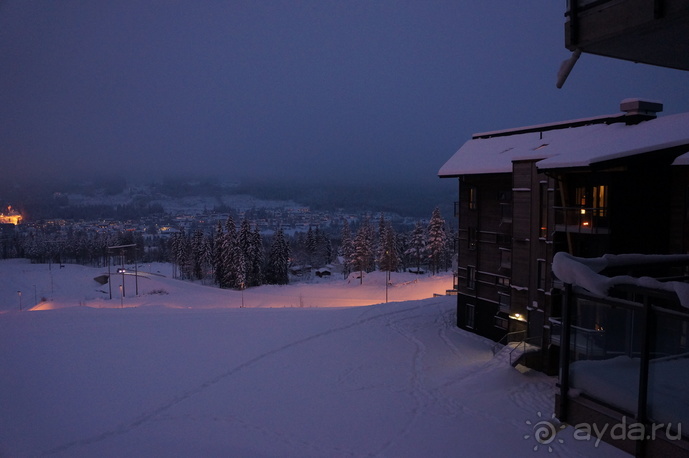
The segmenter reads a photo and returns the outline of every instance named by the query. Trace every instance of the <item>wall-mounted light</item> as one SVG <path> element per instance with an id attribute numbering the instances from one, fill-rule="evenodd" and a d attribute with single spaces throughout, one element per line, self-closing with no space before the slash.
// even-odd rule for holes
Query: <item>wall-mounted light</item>
<path id="1" fill-rule="evenodd" d="M 515 320 L 519 321 L 526 322 L 526 318 L 522 315 L 518 313 L 513 314 L 509 315 L 509 318 Z"/>

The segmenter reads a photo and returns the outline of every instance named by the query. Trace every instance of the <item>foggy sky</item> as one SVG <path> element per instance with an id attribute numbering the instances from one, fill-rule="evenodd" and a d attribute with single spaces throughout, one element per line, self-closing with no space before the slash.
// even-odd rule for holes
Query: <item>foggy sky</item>
<path id="1" fill-rule="evenodd" d="M 357 1 L 353 0 L 169 1 L 114 0 L 109 2 L 0 0 L 0 161 L 4 175 L 32 180 L 116 173 L 142 178 L 174 174 L 211 175 L 232 178 L 256 177 L 302 181 L 407 181 L 411 185 L 436 179 L 438 169 L 473 133 L 618 112 L 622 98 L 645 97 L 665 102 L 664 114 L 689 111 L 689 73 L 583 54 L 562 90 L 554 88 L 558 66 L 570 54 L 564 47 L 564 1 L 540 0 Z"/>

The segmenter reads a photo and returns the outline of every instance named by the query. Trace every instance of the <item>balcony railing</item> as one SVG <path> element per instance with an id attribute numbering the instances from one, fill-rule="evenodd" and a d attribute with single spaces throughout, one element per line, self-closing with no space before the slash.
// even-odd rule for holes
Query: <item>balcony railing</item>
<path id="1" fill-rule="evenodd" d="M 593 234 L 609 234 L 609 226 L 608 209 L 603 207 L 554 207 L 555 221 L 555 230 L 561 232 Z"/>

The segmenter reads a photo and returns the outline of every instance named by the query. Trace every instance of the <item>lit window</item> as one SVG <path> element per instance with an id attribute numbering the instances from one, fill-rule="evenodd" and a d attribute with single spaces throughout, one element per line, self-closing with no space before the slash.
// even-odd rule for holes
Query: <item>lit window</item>
<path id="1" fill-rule="evenodd" d="M 469 209 L 472 210 L 476 210 L 477 208 L 477 188 L 473 186 L 469 186 Z"/>
<path id="2" fill-rule="evenodd" d="M 477 231 L 476 227 L 469 227 L 468 230 L 468 241 L 469 249 L 471 250 L 475 250 L 477 246 Z"/>

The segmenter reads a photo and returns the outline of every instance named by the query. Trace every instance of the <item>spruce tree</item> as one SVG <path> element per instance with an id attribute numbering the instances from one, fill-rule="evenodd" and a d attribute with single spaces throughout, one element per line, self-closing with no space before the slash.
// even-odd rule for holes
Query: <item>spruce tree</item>
<path id="1" fill-rule="evenodd" d="M 351 230 L 348 220 L 344 219 L 341 235 L 340 255 L 343 260 L 343 271 L 345 278 L 352 271 L 354 262 L 354 245 L 352 237 Z"/>
<path id="2" fill-rule="evenodd" d="M 278 228 L 278 229 L 274 236 L 269 255 L 267 273 L 267 281 L 272 284 L 276 284 L 280 285 L 289 283 L 289 266 L 290 250 L 289 245 L 286 240 L 282 228 Z"/>
<path id="3" fill-rule="evenodd" d="M 259 286 L 263 284 L 264 278 L 263 267 L 264 259 L 263 241 L 257 226 L 256 226 L 251 234 L 249 246 L 250 248 L 249 253 L 250 263 L 248 267 L 250 274 L 250 279 L 249 286 Z"/>
<path id="4" fill-rule="evenodd" d="M 306 235 L 305 245 L 306 259 L 306 264 L 310 266 L 314 266 L 314 260 L 317 249 L 317 241 L 316 236 L 310 225 Z"/>
<path id="5" fill-rule="evenodd" d="M 357 234 L 354 240 L 354 269 L 360 271 L 360 279 L 363 283 L 363 272 L 370 272 L 374 267 L 374 249 L 373 245 L 374 241 L 374 234 L 369 220 L 367 217 L 358 229 Z"/>
<path id="6" fill-rule="evenodd" d="M 440 213 L 439 209 L 436 207 L 429 222 L 427 231 L 428 237 L 428 243 L 427 243 L 430 262 L 432 267 L 433 275 L 438 272 L 447 248 L 447 235 L 445 229 L 445 222 Z"/>
<path id="7" fill-rule="evenodd" d="M 253 282 L 252 271 L 251 267 L 254 261 L 254 253 L 252 247 L 252 234 L 250 224 L 248 220 L 245 217 L 241 222 L 238 234 L 238 252 L 241 252 L 241 258 L 238 253 L 235 258 L 235 262 L 242 258 L 243 262 L 243 281 L 239 280 L 237 286 L 243 289 L 245 287 L 252 286 Z"/>
<path id="8" fill-rule="evenodd" d="M 203 279 L 203 265 L 204 239 L 204 235 L 202 229 L 198 229 L 194 231 L 191 241 L 191 257 L 190 261 L 191 261 L 193 277 L 197 280 Z"/>
<path id="9" fill-rule="evenodd" d="M 219 220 L 213 237 L 212 263 L 214 270 L 214 279 L 216 284 L 221 288 L 226 287 L 225 280 L 225 271 L 223 259 L 224 233 L 222 225 Z"/>
<path id="10" fill-rule="evenodd" d="M 416 267 L 417 273 L 420 272 L 421 263 L 426 253 L 426 234 L 423 225 L 419 222 L 417 222 L 410 236 L 408 248 L 404 254 L 408 255 Z"/>
<path id="11" fill-rule="evenodd" d="M 230 216 L 226 222 L 221 251 L 222 251 L 223 281 L 224 287 L 231 288 L 238 288 L 238 272 L 239 266 L 237 265 L 238 257 L 237 253 L 238 249 L 237 231 L 234 221 L 231 216 Z"/>
<path id="12" fill-rule="evenodd" d="M 381 235 L 381 239 L 379 253 L 379 266 L 380 270 L 388 272 L 398 271 L 400 262 L 400 258 L 397 245 L 396 235 L 394 230 L 388 222 L 383 229 Z"/>

